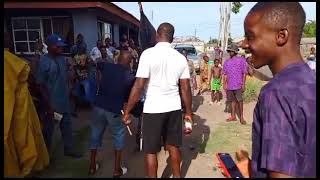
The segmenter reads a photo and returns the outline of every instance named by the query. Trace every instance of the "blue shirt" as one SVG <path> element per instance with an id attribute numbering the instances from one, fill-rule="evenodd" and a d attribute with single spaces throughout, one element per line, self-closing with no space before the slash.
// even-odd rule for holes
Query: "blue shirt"
<path id="1" fill-rule="evenodd" d="M 316 177 L 316 77 L 315 72 L 310 69 L 306 63 L 302 62 L 290 65 L 280 72 L 276 74 L 270 82 L 262 88 L 257 104 L 254 111 L 254 116 L 252 130 L 252 156 L 251 171 L 254 178 L 267 176 L 267 170 L 278 172 L 291 176 L 300 177 Z"/>
<path id="2" fill-rule="evenodd" d="M 115 64 L 103 62 L 99 62 L 97 65 L 97 70 L 101 72 L 101 79 L 99 83 L 100 87 L 98 95 L 96 96 L 94 104 L 97 106 L 106 110 L 117 114 L 121 114 L 121 111 L 125 102 L 127 102 L 129 95 L 135 79 L 135 77 L 128 67 L 120 64 Z"/>
<path id="3" fill-rule="evenodd" d="M 61 113 L 70 113 L 69 98 L 68 75 L 67 62 L 66 58 L 63 56 L 59 56 L 55 58 L 52 57 L 47 54 L 40 56 L 40 60 L 37 72 L 36 77 L 38 83 L 44 85 L 48 88 L 50 98 L 54 111 Z"/>

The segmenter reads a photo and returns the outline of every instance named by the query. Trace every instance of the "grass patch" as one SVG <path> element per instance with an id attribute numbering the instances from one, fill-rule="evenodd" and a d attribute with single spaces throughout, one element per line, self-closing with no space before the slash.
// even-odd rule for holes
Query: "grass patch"
<path id="1" fill-rule="evenodd" d="M 210 133 L 210 136 L 205 150 L 210 156 L 214 156 L 215 158 L 215 154 L 221 152 L 225 153 L 229 153 L 234 159 L 235 157 L 235 152 L 238 150 L 242 149 L 248 151 L 248 152 L 251 157 L 251 134 L 252 128 L 251 130 L 251 125 L 247 124 L 248 125 L 241 125 L 238 120 L 237 122 L 225 122 L 219 123 L 217 129 L 213 132 Z"/>
<path id="2" fill-rule="evenodd" d="M 246 80 L 245 92 L 243 94 L 244 102 L 249 103 L 247 102 L 256 101 L 257 99 L 261 89 L 265 83 L 264 82 L 257 79 L 253 77 L 248 76 Z"/>

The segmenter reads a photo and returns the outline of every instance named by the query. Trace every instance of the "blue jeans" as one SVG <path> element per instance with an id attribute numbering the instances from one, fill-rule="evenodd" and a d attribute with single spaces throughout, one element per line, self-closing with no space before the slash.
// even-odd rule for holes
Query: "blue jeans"
<path id="1" fill-rule="evenodd" d="M 63 117 L 60 123 L 60 128 L 64 145 L 64 152 L 66 153 L 73 152 L 74 148 L 73 145 L 72 128 L 72 124 L 71 117 L 69 113 L 63 113 Z M 45 142 L 46 142 L 47 149 L 50 151 L 51 149 L 52 140 L 52 136 L 54 131 L 55 124 L 54 123 L 55 120 L 49 118 L 43 114 L 43 116 L 42 114 L 44 122 L 43 125 L 43 130 L 42 130 Z"/>
<path id="2" fill-rule="evenodd" d="M 120 114 L 116 114 L 112 112 L 109 112 L 101 108 L 95 106 L 93 109 L 92 113 L 93 119 L 91 125 L 91 132 L 90 149 L 97 149 L 97 148 L 102 146 L 103 135 L 105 130 L 108 125 L 110 125 L 111 135 L 112 133 L 113 146 L 115 150 L 122 150 L 124 147 L 125 142 L 126 128 L 124 124 L 122 123 Z"/>
<path id="3" fill-rule="evenodd" d="M 94 80 L 95 79 L 85 79 L 76 84 L 74 88 L 75 95 L 81 100 L 90 103 L 94 101 L 96 94 L 96 84 Z"/>

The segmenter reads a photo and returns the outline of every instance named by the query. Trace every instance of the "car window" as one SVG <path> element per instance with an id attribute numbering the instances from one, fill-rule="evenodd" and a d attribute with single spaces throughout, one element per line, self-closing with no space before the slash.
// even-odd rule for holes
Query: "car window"
<path id="1" fill-rule="evenodd" d="M 197 54 L 196 49 L 192 47 L 175 47 L 175 48 L 178 52 L 182 53 L 183 49 L 186 49 L 188 53 L 188 55 L 192 55 L 196 56 Z"/>

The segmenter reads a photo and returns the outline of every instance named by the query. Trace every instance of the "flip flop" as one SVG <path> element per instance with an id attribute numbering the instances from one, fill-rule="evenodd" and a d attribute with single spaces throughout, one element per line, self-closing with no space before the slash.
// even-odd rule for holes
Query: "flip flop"
<path id="1" fill-rule="evenodd" d="M 236 121 L 236 117 L 230 117 L 225 121 L 229 122 L 232 121 Z"/>
<path id="2" fill-rule="evenodd" d="M 89 175 L 93 175 L 94 174 L 99 170 L 100 166 L 100 164 L 98 163 L 96 163 L 95 169 L 91 169 L 91 166 L 89 170 Z"/>
<path id="3" fill-rule="evenodd" d="M 113 178 L 119 178 L 127 173 L 128 169 L 125 167 L 121 167 L 121 174 L 117 175 L 113 175 Z"/>

